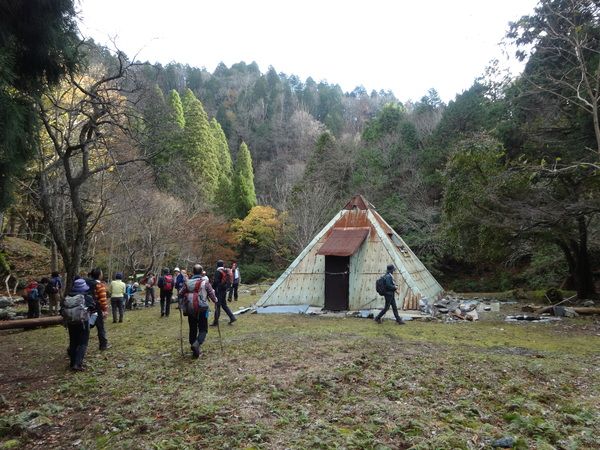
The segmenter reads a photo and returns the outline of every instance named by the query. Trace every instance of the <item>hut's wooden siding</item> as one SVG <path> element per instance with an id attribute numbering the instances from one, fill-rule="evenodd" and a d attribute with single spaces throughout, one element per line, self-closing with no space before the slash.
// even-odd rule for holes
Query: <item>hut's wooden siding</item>
<path id="1" fill-rule="evenodd" d="M 417 257 L 404 242 L 374 210 L 341 210 L 315 238 L 257 303 L 258 306 L 275 305 L 299 305 L 306 304 L 319 307 L 324 305 L 325 275 L 325 256 L 316 254 L 334 228 L 370 227 L 369 233 L 357 251 L 350 258 L 349 291 L 349 309 L 354 310 L 383 308 L 385 300 L 375 292 L 375 280 L 384 273 L 388 264 L 393 264 L 398 270 L 393 274 L 400 291 L 397 295 L 398 307 L 405 310 L 418 310 L 418 302 L 421 297 L 437 298 L 443 293 L 443 289 Z"/>

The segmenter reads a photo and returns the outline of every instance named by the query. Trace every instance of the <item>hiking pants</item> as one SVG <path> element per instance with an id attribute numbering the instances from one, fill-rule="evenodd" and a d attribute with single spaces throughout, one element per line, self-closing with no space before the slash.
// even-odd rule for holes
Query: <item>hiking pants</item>
<path id="1" fill-rule="evenodd" d="M 124 310 L 124 298 L 122 297 L 112 297 L 111 300 L 112 312 L 113 318 L 113 322 L 117 322 L 117 313 L 118 311 L 119 318 L 118 322 L 123 322 Z"/>
<path id="2" fill-rule="evenodd" d="M 223 289 L 217 288 L 216 295 L 218 301 L 217 301 L 215 313 L 214 324 L 218 323 L 220 317 L 220 313 L 221 307 L 226 314 L 227 314 L 231 321 L 235 321 L 235 317 L 231 311 L 227 304 L 227 290 Z"/>
<path id="3" fill-rule="evenodd" d="M 145 290 L 145 306 L 149 305 L 154 306 L 155 299 L 154 294 L 154 287 L 146 287 Z"/>
<path id="4" fill-rule="evenodd" d="M 68 325 L 69 339 L 69 345 L 68 352 L 70 359 L 70 363 L 71 367 L 76 366 L 83 366 L 83 360 L 85 356 L 89 341 L 90 331 L 89 322 L 86 321 L 85 323 L 81 324 Z"/>
<path id="5" fill-rule="evenodd" d="M 99 343 L 99 349 L 107 349 L 108 341 L 106 335 L 106 331 L 105 320 L 102 310 L 98 311 L 98 316 L 96 320 L 95 327 L 97 328 Z"/>
<path id="6" fill-rule="evenodd" d="M 57 315 L 59 310 L 60 304 L 60 293 L 55 293 L 57 294 L 48 294 L 49 302 L 49 315 Z"/>
<path id="7" fill-rule="evenodd" d="M 168 317 L 170 313 L 171 300 L 173 292 L 172 290 L 170 291 L 166 291 L 161 289 L 160 292 L 160 300 L 161 312 L 161 316 L 165 316 Z"/>
<path id="8" fill-rule="evenodd" d="M 201 346 L 207 336 L 208 328 L 208 314 L 209 313 L 208 308 L 206 311 L 201 313 L 197 315 L 188 315 L 189 335 L 189 341 L 190 345 L 197 341 L 198 341 Z"/>
<path id="9" fill-rule="evenodd" d="M 39 318 L 40 316 L 41 307 L 39 298 L 35 298 L 37 299 L 29 299 L 27 300 L 28 306 L 28 310 L 27 317 L 30 318 Z"/>
<path id="10" fill-rule="evenodd" d="M 232 296 L 237 302 L 238 298 L 238 291 L 239 283 L 233 283 L 230 289 L 229 290 L 228 301 L 232 301 Z"/>
<path id="11" fill-rule="evenodd" d="M 401 319 L 399 315 L 395 299 L 395 292 L 385 292 L 385 306 L 375 318 L 380 319 L 384 316 L 391 306 L 394 315 L 397 321 L 400 321 Z"/>

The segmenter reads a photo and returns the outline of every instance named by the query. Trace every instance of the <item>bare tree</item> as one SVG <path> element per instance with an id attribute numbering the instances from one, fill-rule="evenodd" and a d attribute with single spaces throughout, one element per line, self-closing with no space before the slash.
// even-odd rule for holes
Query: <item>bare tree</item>
<path id="1" fill-rule="evenodd" d="M 37 198 L 47 224 L 63 260 L 67 274 L 67 285 L 78 275 L 89 234 L 107 210 L 109 197 L 103 182 L 114 168 L 146 159 L 136 151 L 135 127 L 138 118 L 132 116 L 132 99 L 137 87 L 131 70 L 132 64 L 128 62 L 123 54 L 118 53 L 113 60 L 109 60 L 111 67 L 101 61 L 93 61 L 85 73 L 72 75 L 69 81 L 45 94 L 38 105 L 43 125 L 43 131 L 40 141 L 37 174 Z"/>

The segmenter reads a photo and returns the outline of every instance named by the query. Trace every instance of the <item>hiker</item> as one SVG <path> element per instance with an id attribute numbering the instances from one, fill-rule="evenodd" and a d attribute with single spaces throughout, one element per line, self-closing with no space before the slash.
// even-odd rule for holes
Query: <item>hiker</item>
<path id="1" fill-rule="evenodd" d="M 125 296 L 126 298 L 126 309 L 131 310 L 137 309 L 137 300 L 135 296 L 139 289 L 139 283 L 135 282 L 132 284 L 128 284 L 127 287 Z"/>
<path id="2" fill-rule="evenodd" d="M 90 295 L 92 295 L 95 305 L 93 312 L 97 312 L 98 316 L 95 323 L 97 330 L 99 342 L 99 349 L 103 351 L 112 347 L 108 342 L 106 335 L 106 327 L 105 320 L 108 316 L 108 311 L 106 291 L 105 285 L 102 283 L 103 273 L 100 268 L 96 267 L 89 272 L 89 277 L 85 279 L 90 289 Z"/>
<path id="3" fill-rule="evenodd" d="M 238 301 L 238 288 L 241 280 L 240 273 L 237 263 L 234 262 L 231 269 L 233 274 L 233 282 L 231 287 L 229 290 L 228 302 L 232 302 L 232 296 L 235 301 Z"/>
<path id="4" fill-rule="evenodd" d="M 69 346 L 67 350 L 70 360 L 70 366 L 72 370 L 77 372 L 85 370 L 83 362 L 88 346 L 90 333 L 89 318 L 79 323 L 67 323 L 67 327 L 69 335 Z M 95 309 L 95 303 L 93 298 L 89 291 L 89 287 L 84 279 L 76 278 L 72 287 L 66 297 L 74 297 L 80 294 L 84 296 L 86 306 L 90 312 Z"/>
<path id="5" fill-rule="evenodd" d="M 45 290 L 45 286 L 43 284 L 36 281 L 31 281 L 26 288 L 24 298 L 27 302 L 28 306 L 27 318 L 40 318 L 41 307 L 40 302 L 42 297 Z"/>
<path id="6" fill-rule="evenodd" d="M 216 305 L 215 317 L 213 323 L 209 326 L 218 326 L 218 322 L 220 317 L 220 313 L 221 307 L 228 316 L 230 320 L 229 323 L 231 325 L 237 320 L 228 306 L 226 297 L 229 286 L 228 285 L 226 271 L 223 260 L 219 260 L 217 263 L 217 268 L 213 279 L 212 286 L 215 292 L 218 301 Z"/>
<path id="7" fill-rule="evenodd" d="M 155 299 L 154 292 L 154 287 L 156 283 L 156 279 L 153 272 L 149 272 L 145 278 L 140 282 L 145 285 L 145 307 L 154 306 Z M 151 302 L 150 300 L 151 297 Z"/>
<path id="8" fill-rule="evenodd" d="M 174 270 L 174 280 L 175 286 L 174 286 L 177 290 L 179 292 L 185 282 L 188 278 L 186 273 L 185 270 L 181 271 L 177 266 Z"/>
<path id="9" fill-rule="evenodd" d="M 159 287 L 160 291 L 160 295 L 161 317 L 169 317 L 170 311 L 170 307 L 174 284 L 173 281 L 173 277 L 170 273 L 169 268 L 164 268 L 162 272 L 162 276 L 158 280 L 157 286 Z"/>
<path id="10" fill-rule="evenodd" d="M 113 323 L 117 323 L 117 311 L 119 318 L 118 322 L 123 322 L 124 310 L 125 303 L 124 302 L 124 298 L 127 287 L 122 280 L 122 273 L 117 273 L 114 280 L 112 281 L 110 286 L 111 298 L 111 306 L 113 318 Z"/>
<path id="11" fill-rule="evenodd" d="M 210 312 L 207 306 L 202 307 L 201 303 L 207 303 L 208 297 L 216 304 L 217 298 L 211 284 L 202 276 L 203 268 L 199 263 L 193 266 L 193 275 L 191 279 L 186 279 L 178 293 L 178 298 L 180 302 L 180 307 L 187 316 L 189 328 L 189 341 L 194 358 L 198 358 L 202 352 L 200 348 L 206 337 L 208 330 L 208 316 Z M 198 293 L 194 299 L 194 292 Z"/>
<path id="12" fill-rule="evenodd" d="M 52 271 L 51 275 L 49 288 L 47 290 L 49 301 L 49 315 L 57 315 L 60 305 L 61 301 L 62 285 L 62 281 L 60 278 L 60 273 L 57 271 Z"/>
<path id="13" fill-rule="evenodd" d="M 396 269 L 393 264 L 389 264 L 384 278 L 385 284 L 385 296 L 385 306 L 375 318 L 374 321 L 378 324 L 382 324 L 381 318 L 384 316 L 391 306 L 394 315 L 396 319 L 396 323 L 399 325 L 404 325 L 406 324 L 401 318 L 398 313 L 397 307 L 395 299 L 395 293 L 397 292 L 397 288 L 395 284 L 394 279 L 392 274 Z"/>

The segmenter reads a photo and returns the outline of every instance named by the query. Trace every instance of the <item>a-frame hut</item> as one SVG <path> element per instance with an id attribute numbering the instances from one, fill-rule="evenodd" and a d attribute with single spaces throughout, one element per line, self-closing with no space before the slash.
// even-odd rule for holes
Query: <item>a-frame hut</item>
<path id="1" fill-rule="evenodd" d="M 361 195 L 356 195 L 315 237 L 257 303 L 258 307 L 278 305 L 309 305 L 333 311 L 356 311 L 382 308 L 386 302 L 375 290 L 375 280 L 384 273 L 388 264 L 393 264 L 398 270 L 393 274 L 399 290 L 396 297 L 399 310 L 412 311 L 419 310 L 419 300 L 426 296 L 430 303 L 443 295 L 443 289 L 423 264 L 399 236 Z"/>

